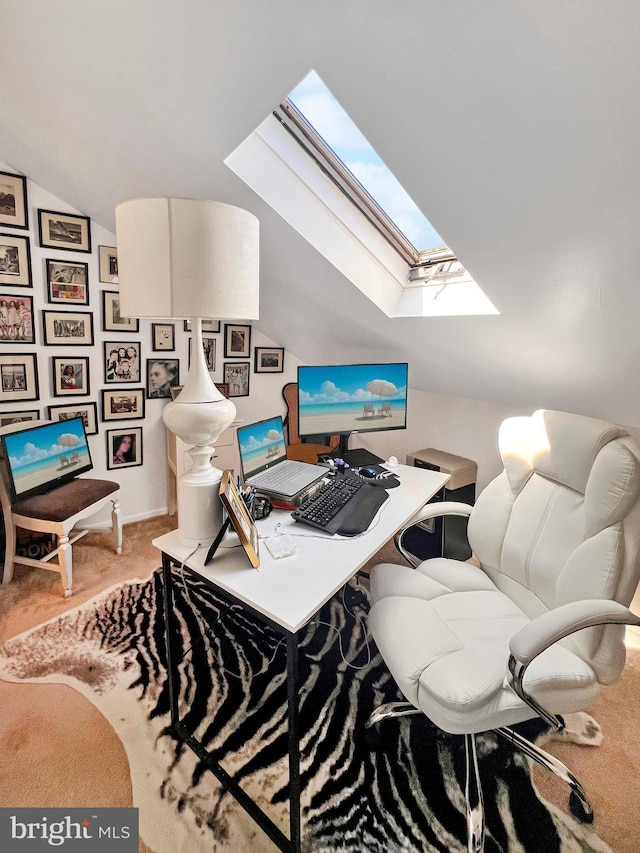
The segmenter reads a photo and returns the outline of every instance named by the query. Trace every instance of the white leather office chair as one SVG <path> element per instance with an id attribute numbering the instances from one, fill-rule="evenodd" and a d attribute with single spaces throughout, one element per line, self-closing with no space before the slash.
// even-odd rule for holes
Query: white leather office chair
<path id="1" fill-rule="evenodd" d="M 581 785 L 563 764 L 507 727 L 539 716 L 558 731 L 565 725 L 558 715 L 589 709 L 602 685 L 618 679 L 625 663 L 624 624 L 640 624 L 629 609 L 640 573 L 640 445 L 622 428 L 611 423 L 554 411 L 538 411 L 531 417 L 510 418 L 501 425 L 498 443 L 505 470 L 484 489 L 474 507 L 450 503 L 428 504 L 418 518 L 450 513 L 469 516 L 468 537 L 479 565 L 442 558 L 429 559 L 414 568 L 383 563 L 372 569 L 370 628 L 380 652 L 408 703 L 392 703 L 374 710 L 369 726 L 389 716 L 421 712 L 444 731 L 465 737 L 468 850 L 481 852 L 484 842 L 484 815 L 474 735 L 494 729 L 517 747 L 564 779 L 571 787 L 570 808 L 577 817 L 589 823 L 594 815 Z"/>

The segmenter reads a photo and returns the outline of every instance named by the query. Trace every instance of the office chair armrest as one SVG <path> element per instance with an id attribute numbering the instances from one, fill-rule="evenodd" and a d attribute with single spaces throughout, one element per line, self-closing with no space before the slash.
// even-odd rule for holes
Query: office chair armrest
<path id="1" fill-rule="evenodd" d="M 565 637 L 585 628 L 608 624 L 619 624 L 640 625 L 640 618 L 636 616 L 626 607 L 614 601 L 594 599 L 568 603 L 535 618 L 528 624 L 513 635 L 509 644 L 510 652 L 508 682 L 517 695 L 556 730 L 561 730 L 564 724 L 562 720 L 549 712 L 527 693 L 523 686 L 524 674 L 529 664 L 543 651 Z"/>
<path id="2" fill-rule="evenodd" d="M 461 502 L 446 501 L 444 502 L 435 502 L 426 504 L 404 525 L 400 532 L 401 533 L 410 527 L 421 521 L 440 516 L 451 515 L 469 517 L 473 508 L 472 506 Z"/>

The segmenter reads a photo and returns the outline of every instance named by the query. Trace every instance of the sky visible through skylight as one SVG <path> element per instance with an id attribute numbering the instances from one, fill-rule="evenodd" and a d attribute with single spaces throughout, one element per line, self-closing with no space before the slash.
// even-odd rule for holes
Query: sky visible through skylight
<path id="1" fill-rule="evenodd" d="M 314 70 L 287 96 L 351 172 L 419 252 L 444 247 L 445 243 L 365 138 Z"/>

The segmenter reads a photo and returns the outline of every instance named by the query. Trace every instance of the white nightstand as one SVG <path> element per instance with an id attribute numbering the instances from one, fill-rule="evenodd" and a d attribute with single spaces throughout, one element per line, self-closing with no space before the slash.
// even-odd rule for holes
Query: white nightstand
<path id="1" fill-rule="evenodd" d="M 187 452 L 188 445 L 173 433 L 167 429 L 166 434 L 168 471 L 167 472 L 167 494 L 168 514 L 173 515 L 177 509 L 177 481 L 180 475 L 191 466 L 191 460 Z M 240 465 L 236 437 L 236 428 L 241 424 L 243 420 L 235 420 L 220 436 L 215 445 L 215 453 L 212 459 L 212 465 L 222 470 L 231 469 L 236 474 L 240 474 Z"/>

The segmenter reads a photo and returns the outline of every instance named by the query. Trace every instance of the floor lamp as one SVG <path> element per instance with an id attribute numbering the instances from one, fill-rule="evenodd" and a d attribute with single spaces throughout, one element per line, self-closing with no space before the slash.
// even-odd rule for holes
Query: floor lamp
<path id="1" fill-rule="evenodd" d="M 177 493 L 180 538 L 183 544 L 194 547 L 211 543 L 224 521 L 218 493 L 222 472 L 211 464 L 215 441 L 236 417 L 235 405 L 218 391 L 209 374 L 202 345 L 202 319 L 252 320 L 258 318 L 259 284 L 258 219 L 247 211 L 219 202 L 177 198 L 144 198 L 125 201 L 116 206 L 116 229 L 121 314 L 134 318 L 185 318 L 191 320 L 193 335 L 190 367 L 186 383 L 176 399 L 165 406 L 162 417 L 165 425 L 188 445 L 193 464 L 178 480 Z"/>

